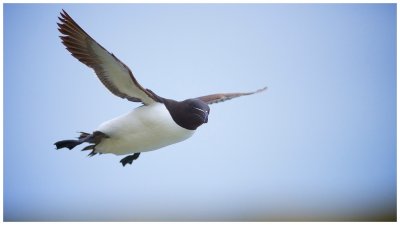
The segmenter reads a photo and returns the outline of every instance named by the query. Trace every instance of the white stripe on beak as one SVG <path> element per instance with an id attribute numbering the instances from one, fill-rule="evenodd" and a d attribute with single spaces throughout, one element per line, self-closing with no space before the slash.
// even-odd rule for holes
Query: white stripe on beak
<path id="1" fill-rule="evenodd" d="M 205 110 L 195 107 L 192 107 L 195 109 L 203 112 L 207 114 L 208 116 L 208 112 Z"/>

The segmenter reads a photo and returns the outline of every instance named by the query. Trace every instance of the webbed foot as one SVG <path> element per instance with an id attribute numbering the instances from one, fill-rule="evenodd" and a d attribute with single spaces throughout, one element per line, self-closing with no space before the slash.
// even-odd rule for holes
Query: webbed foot
<path id="1" fill-rule="evenodd" d="M 95 146 L 100 143 L 103 138 L 108 138 L 110 137 L 106 134 L 99 131 L 96 131 L 91 134 L 83 132 L 79 132 L 81 133 L 78 139 L 79 140 L 64 140 L 53 143 L 56 145 L 56 149 L 67 148 L 71 150 L 72 149 L 78 145 L 79 145 L 86 142 L 87 143 L 91 143 L 96 144 L 90 146 L 91 149 L 94 149 L 94 145 Z M 87 147 L 85 147 L 84 150 L 88 150 L 89 148 L 89 146 Z"/>
<path id="2" fill-rule="evenodd" d="M 124 157 L 120 162 L 122 163 L 123 167 L 124 166 L 129 163 L 130 164 L 139 157 L 140 153 L 133 153 L 135 154 Z"/>

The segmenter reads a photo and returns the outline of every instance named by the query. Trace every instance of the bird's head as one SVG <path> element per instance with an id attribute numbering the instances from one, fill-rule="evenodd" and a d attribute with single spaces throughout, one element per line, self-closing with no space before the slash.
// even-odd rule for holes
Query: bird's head
<path id="1" fill-rule="evenodd" d="M 198 124 L 198 126 L 202 125 L 203 123 L 207 123 L 208 121 L 208 116 L 210 112 L 210 110 L 209 105 L 198 99 L 188 99 L 182 102 L 183 103 L 186 105 L 185 110 L 191 118 L 195 124 Z"/>
<path id="2" fill-rule="evenodd" d="M 164 99 L 164 102 L 172 117 L 177 124 L 182 127 L 186 129 L 192 130 L 196 130 L 201 125 L 208 122 L 208 116 L 210 112 L 210 108 L 206 103 L 199 99 L 187 99 L 183 101 L 177 101 L 168 99 Z"/>

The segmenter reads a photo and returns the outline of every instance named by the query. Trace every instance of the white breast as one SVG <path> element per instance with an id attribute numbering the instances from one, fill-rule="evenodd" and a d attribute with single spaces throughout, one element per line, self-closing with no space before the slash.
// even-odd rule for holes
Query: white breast
<path id="1" fill-rule="evenodd" d="M 154 150 L 185 140 L 193 135 L 195 131 L 186 129 L 181 127 L 174 122 L 164 104 L 159 103 L 155 103 L 150 105 L 139 107 L 128 113 L 119 117 L 115 118 L 100 125 L 97 130 L 107 134 L 111 138 L 104 138 L 96 147 L 96 152 L 107 153 L 111 153 L 119 155 L 141 152 Z"/>

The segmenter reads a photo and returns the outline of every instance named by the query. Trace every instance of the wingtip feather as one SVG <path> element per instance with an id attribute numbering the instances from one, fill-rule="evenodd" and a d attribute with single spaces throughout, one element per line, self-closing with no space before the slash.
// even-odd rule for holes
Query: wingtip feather
<path id="1" fill-rule="evenodd" d="M 266 86 L 262 88 L 255 91 L 254 93 L 259 93 L 264 91 L 268 89 L 268 87 Z"/>
<path id="2" fill-rule="evenodd" d="M 60 15 L 64 18 L 69 17 L 68 13 L 63 9 L 62 10 L 60 13 Z"/>

